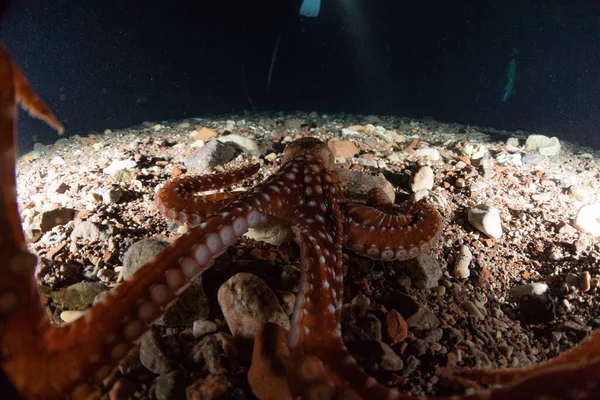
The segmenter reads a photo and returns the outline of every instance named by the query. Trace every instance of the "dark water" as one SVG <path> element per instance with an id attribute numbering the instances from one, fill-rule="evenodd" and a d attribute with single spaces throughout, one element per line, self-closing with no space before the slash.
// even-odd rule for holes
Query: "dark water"
<path id="1" fill-rule="evenodd" d="M 37 90 L 65 125 L 71 135 L 129 126 L 148 120 L 155 121 L 255 109 L 259 112 L 299 110 L 369 114 L 392 114 L 417 118 L 429 116 L 439 120 L 552 135 L 600 148 L 600 59 L 600 2 L 579 0 L 543 1 L 476 1 L 324 0 L 318 18 L 302 18 L 298 13 L 301 1 L 274 0 L 262 1 L 120 1 L 65 0 L 59 1 L 16 1 L 3 20 L 1 38 Z M 34 141 L 51 142 L 57 139 L 49 129 L 23 115 L 19 123 L 22 149 L 28 149 Z M 515 58 L 514 86 L 507 102 L 502 102 L 509 64 Z M 269 71 L 277 42 L 270 85 L 267 89 Z"/>

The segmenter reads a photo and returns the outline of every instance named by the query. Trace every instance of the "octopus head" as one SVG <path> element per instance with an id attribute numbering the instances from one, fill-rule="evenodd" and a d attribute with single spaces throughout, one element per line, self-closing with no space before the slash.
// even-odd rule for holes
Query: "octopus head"
<path id="1" fill-rule="evenodd" d="M 287 145 L 284 151 L 283 160 L 284 164 L 294 159 L 302 158 L 309 159 L 314 159 L 322 163 L 327 169 L 331 170 L 334 166 L 334 157 L 332 153 L 324 142 L 316 138 L 310 137 L 303 137 Z"/>

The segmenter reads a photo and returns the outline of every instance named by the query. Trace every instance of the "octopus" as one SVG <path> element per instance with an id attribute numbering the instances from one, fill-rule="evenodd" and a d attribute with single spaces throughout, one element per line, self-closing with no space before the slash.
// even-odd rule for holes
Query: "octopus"
<path id="1" fill-rule="evenodd" d="M 189 225 L 190 229 L 129 278 L 115 288 L 77 320 L 62 326 L 52 325 L 44 311 L 33 276 L 37 258 L 28 251 L 21 225 L 16 196 L 14 127 L 18 104 L 62 133 L 63 127 L 30 87 L 23 74 L 0 44 L 0 367 L 16 391 L 25 399 L 81 399 L 97 397 L 105 391 L 115 368 L 145 331 L 169 308 L 195 277 L 210 268 L 216 258 L 250 229 L 262 223 L 270 215 L 292 223 L 300 250 L 301 279 L 289 331 L 267 325 L 255 340 L 254 357 L 250 373 L 251 379 L 270 377 L 267 391 L 251 384 L 259 399 L 371 399 L 408 400 L 414 398 L 380 383 L 363 371 L 349 353 L 342 339 L 340 324 L 343 288 L 343 247 L 363 256 L 386 261 L 408 259 L 430 250 L 441 239 L 442 217 L 431 205 L 415 202 L 393 203 L 378 189 L 371 191 L 366 204 L 346 202 L 340 189 L 332 155 L 327 146 L 317 138 L 303 137 L 286 146 L 281 168 L 264 181 L 241 193 L 199 195 L 197 193 L 227 187 L 258 172 L 256 166 L 243 168 L 234 172 L 203 177 L 176 178 L 164 184 L 157 194 L 158 208 L 166 217 Z M 485 386 L 475 392 L 451 398 L 460 400 L 569 399 L 600 398 L 600 330 L 596 330 L 580 344 L 551 360 L 526 368 L 493 370 L 439 369 L 439 376 L 457 382 L 477 382 Z"/>

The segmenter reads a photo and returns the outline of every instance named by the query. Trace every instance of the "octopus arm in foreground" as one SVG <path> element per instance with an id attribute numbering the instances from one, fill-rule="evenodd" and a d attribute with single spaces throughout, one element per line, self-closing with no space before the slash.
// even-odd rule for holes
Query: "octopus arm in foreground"
<path id="1" fill-rule="evenodd" d="M 192 228 L 128 279 L 114 289 L 80 319 L 62 327 L 51 326 L 43 310 L 33 274 L 37 259 L 27 251 L 17 207 L 15 175 L 14 122 L 19 100 L 35 116 L 41 117 L 62 132 L 61 126 L 30 88 L 23 76 L 0 46 L 0 123 L 0 287 L 0 365 L 21 395 L 28 399 L 83 399 L 105 390 L 107 379 L 144 331 L 169 307 L 194 278 L 211 266 L 214 260 L 250 228 L 259 225 L 269 214 L 288 220 L 294 227 L 301 251 L 301 282 L 289 332 L 274 332 L 279 351 L 270 353 L 260 334 L 254 346 L 260 350 L 254 355 L 271 354 L 272 362 L 253 361 L 250 377 L 267 376 L 273 366 L 278 365 L 278 385 L 257 395 L 263 400 L 278 398 L 363 398 L 414 399 L 377 382 L 358 367 L 341 340 L 340 323 L 343 284 L 342 269 L 342 247 L 346 246 L 366 256 L 386 260 L 411 258 L 432 247 L 440 237 L 441 217 L 432 207 L 423 204 L 405 203 L 395 206 L 379 193 L 371 194 L 372 206 L 345 203 L 332 171 L 333 157 L 325 144 L 315 138 L 303 138 L 286 146 L 283 163 L 279 171 L 247 192 L 223 195 L 218 192 L 202 198 L 199 205 L 184 196 L 198 190 L 215 190 L 256 173 L 256 166 L 218 177 L 187 178 L 165 184 L 157 197 L 158 207 L 167 217 L 189 223 Z M 503 379 L 505 386 L 454 398 L 506 400 L 545 398 L 597 398 L 600 377 L 599 336 L 595 332 L 588 341 L 552 361 L 523 371 L 523 379 Z M 490 377 L 504 372 L 490 372 L 486 378 L 474 371 L 470 378 L 497 382 Z M 285 397 L 272 397 L 281 392 Z"/>

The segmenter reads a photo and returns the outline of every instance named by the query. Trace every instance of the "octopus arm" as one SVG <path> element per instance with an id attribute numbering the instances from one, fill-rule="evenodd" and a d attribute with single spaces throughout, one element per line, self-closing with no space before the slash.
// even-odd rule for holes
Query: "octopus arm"
<path id="1" fill-rule="evenodd" d="M 234 194 L 229 193 L 215 193 L 218 189 L 226 188 L 237 182 L 247 179 L 258 171 L 260 165 L 256 164 L 227 173 L 208 175 L 203 177 L 193 176 L 178 177 L 167 182 L 158 190 L 156 201 L 159 211 L 166 217 L 195 227 L 209 215 L 227 205 Z M 210 191 L 214 193 L 201 193 Z"/>
<path id="2" fill-rule="evenodd" d="M 344 224 L 345 242 L 344 246 L 360 254 L 374 259 L 391 260 L 406 260 L 428 251 L 439 239 L 441 234 L 442 220 L 440 215 L 432 206 L 423 203 L 405 202 L 400 204 L 389 204 L 384 210 L 355 203 L 343 203 L 342 206 L 346 219 Z"/>

